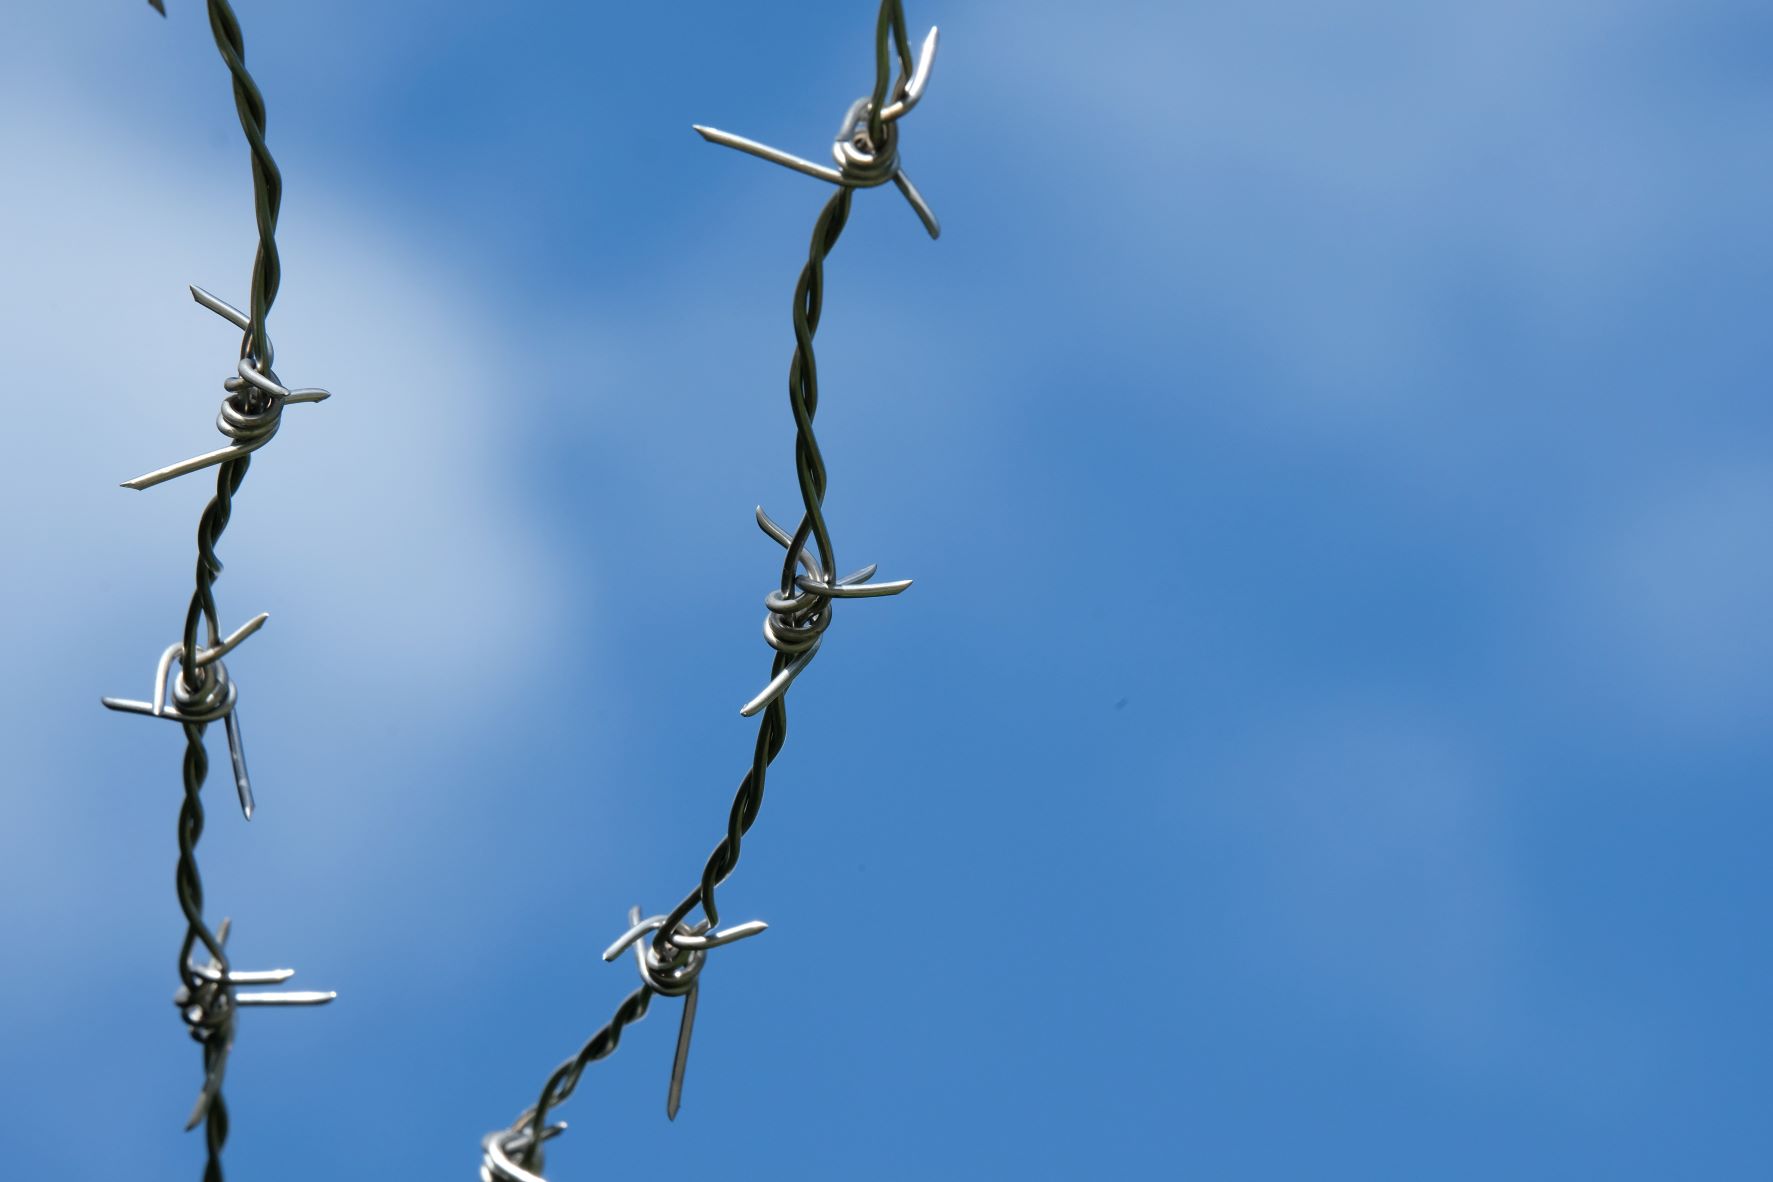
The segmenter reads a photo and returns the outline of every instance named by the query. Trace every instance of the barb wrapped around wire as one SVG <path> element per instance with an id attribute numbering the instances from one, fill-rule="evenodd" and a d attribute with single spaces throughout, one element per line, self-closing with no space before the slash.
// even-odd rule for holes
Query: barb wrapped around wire
<path id="1" fill-rule="evenodd" d="M 667 1116 L 674 1120 L 679 1109 L 699 994 L 699 982 L 708 950 L 762 933 L 769 925 L 754 920 L 719 931 L 709 931 L 709 924 L 684 925 L 674 935 L 684 943 L 663 953 L 644 937 L 665 927 L 666 915 L 643 918 L 637 905 L 629 911 L 629 928 L 601 954 L 607 963 L 632 947 L 643 985 L 624 1001 L 615 1018 L 592 1038 L 578 1056 L 559 1067 L 544 1087 L 544 1100 L 519 1116 L 510 1127 L 488 1134 L 482 1141 L 481 1182 L 542 1182 L 542 1145 L 568 1128 L 565 1122 L 546 1123 L 547 1112 L 570 1097 L 587 1065 L 614 1052 L 624 1028 L 645 1016 L 654 995 L 685 998 L 668 1091 Z"/>
<path id="2" fill-rule="evenodd" d="M 549 1076 L 536 1103 L 509 1126 L 482 1139 L 481 1182 L 543 1182 L 543 1144 L 566 1129 L 565 1123 L 549 1123 L 549 1114 L 571 1096 L 588 1065 L 614 1052 L 625 1028 L 644 1017 L 655 994 L 685 998 L 667 1102 L 667 1116 L 677 1115 L 706 951 L 765 930 L 758 920 L 721 929 L 715 890 L 737 867 L 743 838 L 760 814 L 767 771 L 785 743 L 787 719 L 785 694 L 819 650 L 837 599 L 897 595 L 911 581 L 873 582 L 874 565 L 837 579 L 833 542 L 823 511 L 828 476 L 813 428 L 819 400 L 813 344 L 823 307 L 824 262 L 842 235 L 855 190 L 894 181 L 919 213 L 933 238 L 939 226 L 898 163 L 896 122 L 920 100 L 935 56 L 936 32 L 932 29 L 914 66 L 900 0 L 883 0 L 876 29 L 876 83 L 872 94 L 851 106 L 834 151 L 839 168 L 827 169 L 730 134 L 698 127 L 705 138 L 755 154 L 839 185 L 817 219 L 793 303 L 794 352 L 789 371 L 789 399 L 796 426 L 795 461 L 804 514 L 792 534 L 757 508 L 758 527 L 786 551 L 779 586 L 766 597 L 765 639 L 774 652 L 769 682 L 740 712 L 761 716 L 751 765 L 733 796 L 726 831 L 704 864 L 700 882 L 669 913 L 642 919 L 638 907 L 630 911 L 630 928 L 604 953 L 606 961 L 633 947 L 643 984 L 622 1001 L 614 1016 Z M 892 54 L 896 47 L 900 70 L 888 104 Z M 689 919 L 699 906 L 703 918 Z"/>
<path id="3" fill-rule="evenodd" d="M 230 919 L 224 919 L 216 932 L 216 948 L 207 964 L 200 965 L 187 958 L 184 983 L 173 999 L 194 1040 L 204 1047 L 205 1081 L 185 1127 L 188 1131 L 196 1127 L 213 1105 L 217 1103 L 229 1053 L 232 1047 L 236 1009 L 241 1006 L 311 1006 L 327 1004 L 336 999 L 335 991 L 238 991 L 238 985 L 280 985 L 294 976 L 295 969 L 277 969 L 258 972 L 230 970 L 219 951 L 229 937 Z"/>
<path id="4" fill-rule="evenodd" d="M 940 236 L 939 220 L 899 164 L 896 122 L 919 103 L 930 78 L 939 41 L 938 28 L 932 27 L 922 44 L 915 66 L 902 80 L 893 103 L 883 105 L 884 86 L 878 86 L 874 94 L 858 98 L 847 111 L 835 137 L 832 152 L 837 168 L 829 168 L 736 134 L 701 125 L 692 126 L 707 141 L 736 149 L 833 184 L 851 188 L 866 188 L 893 182 L 912 206 L 932 239 Z M 881 9 L 878 58 L 883 76 L 886 66 L 885 38 L 889 30 L 897 36 L 902 64 L 909 56 L 904 33 L 904 18 L 898 4 L 890 0 Z"/>
<path id="5" fill-rule="evenodd" d="M 322 401 L 331 396 L 327 390 L 317 388 L 290 390 L 279 383 L 267 360 L 261 363 L 254 354 L 244 352 L 237 365 L 237 375 L 224 380 L 226 395 L 215 422 L 218 430 L 234 442 L 227 446 L 173 464 L 124 482 L 123 487 L 141 490 L 208 467 L 243 458 L 264 445 L 277 433 L 284 404 Z M 251 320 L 244 313 L 194 285 L 189 289 L 195 301 L 242 329 L 252 340 Z M 266 337 L 267 359 L 271 356 L 271 344 Z"/>
<path id="6" fill-rule="evenodd" d="M 238 719 L 237 703 L 238 691 L 220 658 L 262 627 L 270 615 L 261 613 L 220 643 L 201 651 L 195 660 L 195 677 L 172 676 L 173 666 L 180 663 L 184 645 L 176 642 L 164 651 L 157 667 L 151 700 L 147 702 L 107 697 L 100 700 L 107 708 L 190 724 L 203 724 L 220 719 L 224 721 L 240 805 L 245 819 L 251 821 L 255 803 L 245 760 Z"/>
<path id="7" fill-rule="evenodd" d="M 783 694 L 817 654 L 822 636 L 830 621 L 832 599 L 894 596 L 913 585 L 909 579 L 875 583 L 868 582 L 878 568 L 873 563 L 833 583 L 800 538 L 800 544 L 758 507 L 755 514 L 761 530 L 789 551 L 806 573 L 795 576 L 789 586 L 769 592 L 765 600 L 767 612 L 763 628 L 765 640 L 772 648 L 792 658 L 755 697 L 740 708 L 741 716 L 752 717 Z"/>

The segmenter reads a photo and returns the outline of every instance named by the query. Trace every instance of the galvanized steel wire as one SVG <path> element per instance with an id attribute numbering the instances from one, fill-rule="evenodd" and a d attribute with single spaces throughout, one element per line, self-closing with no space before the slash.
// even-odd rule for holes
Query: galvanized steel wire
<path id="1" fill-rule="evenodd" d="M 697 883 L 669 913 L 642 919 L 639 907 L 630 912 L 630 928 L 603 954 L 608 961 L 632 947 L 643 983 L 620 1003 L 611 1019 L 547 1077 L 536 1102 L 507 1126 L 482 1139 L 481 1182 L 543 1182 L 543 1144 L 566 1128 L 549 1115 L 572 1096 L 589 1065 L 614 1053 L 626 1028 L 644 1017 L 655 994 L 685 998 L 666 1111 L 674 1118 L 680 1097 L 700 974 L 711 949 L 760 933 L 766 925 L 756 920 L 722 929 L 715 891 L 739 865 L 744 837 L 760 816 L 767 772 L 787 740 L 786 690 L 817 653 L 831 621 L 836 599 L 898 595 L 910 581 L 872 582 L 873 565 L 838 579 L 834 540 L 823 510 L 829 472 L 813 428 L 820 396 L 814 341 L 824 308 L 824 265 L 846 227 L 855 190 L 892 182 L 900 188 L 933 238 L 940 232 L 934 215 L 903 173 L 898 156 L 897 121 L 918 102 L 928 81 L 937 39 L 933 29 L 914 60 L 901 0 L 882 0 L 875 32 L 876 76 L 872 92 L 849 107 L 832 150 L 837 168 L 826 168 L 736 135 L 698 126 L 703 137 L 838 185 L 815 221 L 807 258 L 793 296 L 792 320 L 795 348 L 789 368 L 789 403 L 795 426 L 795 468 L 803 512 L 793 532 L 782 529 L 759 507 L 756 512 L 759 528 L 786 551 L 778 586 L 766 596 L 765 641 L 773 651 L 769 682 L 740 712 L 761 715 L 751 761 L 734 795 L 723 835 L 707 859 Z"/>
<path id="2" fill-rule="evenodd" d="M 282 178 L 267 145 L 265 102 L 245 63 L 245 46 L 240 24 L 227 0 L 206 0 L 211 33 L 230 74 L 235 105 L 250 151 L 258 242 L 250 285 L 250 313 L 243 313 L 198 288 L 190 289 L 197 302 L 243 331 L 238 363 L 222 385 L 226 393 L 215 425 L 230 442 L 225 447 L 125 482 L 126 487 L 143 489 L 206 467 L 217 466 L 216 491 L 199 518 L 194 586 L 180 640 L 162 654 L 149 702 L 105 698 L 107 707 L 179 722 L 185 737 L 175 890 L 187 927 L 178 952 L 179 990 L 174 1000 L 193 1038 L 202 1046 L 204 1081 L 186 1128 L 204 1124 L 206 1149 L 205 1182 L 222 1182 L 221 1154 L 230 1128 L 222 1087 L 240 1005 L 322 1005 L 335 995 L 321 992 L 240 992 L 237 986 L 280 984 L 294 971 L 237 972 L 225 952 L 229 920 L 212 929 L 206 919 L 204 889 L 196 854 L 207 821 L 202 796 L 210 765 L 204 739 L 209 723 L 221 720 L 226 728 L 232 768 L 243 814 L 251 820 L 254 804 L 239 727 L 238 690 L 220 659 L 264 624 L 263 613 L 224 639 L 214 589 L 224 566 L 216 553 L 255 451 L 276 434 L 284 404 L 324 400 L 325 390 L 289 390 L 277 380 L 267 321 L 282 278 L 275 236 L 282 195 Z M 165 16 L 160 0 L 149 1 Z"/>

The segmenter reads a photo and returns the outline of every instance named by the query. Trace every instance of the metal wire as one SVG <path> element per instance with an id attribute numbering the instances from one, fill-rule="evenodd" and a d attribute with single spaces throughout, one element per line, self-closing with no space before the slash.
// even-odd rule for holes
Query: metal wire
<path id="1" fill-rule="evenodd" d="M 847 224 L 855 189 L 895 181 L 934 236 L 939 232 L 933 215 L 901 171 L 897 160 L 896 121 L 916 104 L 928 79 L 937 40 L 933 28 L 914 62 L 900 0 L 882 0 L 876 27 L 876 80 L 872 94 L 854 103 L 845 117 L 833 152 L 840 167 L 829 170 L 741 137 L 698 126 L 703 137 L 838 184 L 817 218 L 792 305 L 792 321 L 796 347 L 789 367 L 788 400 L 796 428 L 795 469 L 804 512 L 791 534 L 757 508 L 759 528 L 786 551 L 778 587 L 766 596 L 765 640 L 774 651 L 769 682 L 740 712 L 761 715 L 751 765 L 740 782 L 728 814 L 726 830 L 705 863 L 698 883 L 668 914 L 642 919 L 639 907 L 631 910 L 629 930 L 604 953 L 606 961 L 633 947 L 643 985 L 623 999 L 614 1016 L 548 1077 L 536 1102 L 507 1127 L 482 1139 L 481 1182 L 543 1182 L 543 1145 L 566 1128 L 564 1122 L 549 1124 L 550 1113 L 571 1097 L 588 1065 L 614 1053 L 624 1029 L 645 1016 L 654 994 L 685 997 L 666 1114 L 675 1118 L 681 1093 L 700 976 L 709 949 L 760 933 L 766 926 L 757 920 L 720 930 L 716 890 L 738 866 L 744 837 L 760 815 L 768 769 L 785 744 L 787 731 L 786 690 L 817 653 L 837 599 L 896 595 L 911 581 L 871 582 L 874 565 L 837 579 L 835 547 L 823 509 L 829 474 L 813 428 L 820 398 L 814 341 L 823 310 L 825 264 Z M 895 85 L 891 69 L 895 51 L 899 69 Z"/>
<path id="2" fill-rule="evenodd" d="M 179 721 L 186 739 L 174 889 L 187 926 L 177 957 L 181 986 L 174 1000 L 190 1032 L 203 1048 L 204 1082 L 186 1127 L 205 1124 L 205 1182 L 222 1182 L 220 1155 L 230 1128 L 221 1086 L 234 1038 L 237 1008 L 246 1005 L 318 1005 L 334 999 L 331 992 L 241 992 L 237 986 L 282 983 L 294 970 L 233 971 L 225 951 L 229 920 L 212 931 L 204 917 L 204 890 L 195 854 L 206 823 L 201 793 L 210 767 L 204 740 L 208 723 L 224 721 L 242 813 L 250 820 L 255 809 L 239 728 L 236 689 L 221 658 L 265 623 L 262 614 L 223 640 L 213 586 L 224 568 L 215 550 L 230 521 L 234 499 L 247 475 L 251 453 L 275 435 L 285 403 L 319 401 L 328 396 L 324 390 L 288 390 L 276 379 L 267 319 L 280 285 L 280 262 L 274 238 L 282 193 L 282 179 L 265 141 L 265 103 L 245 64 L 244 36 L 228 0 L 207 0 L 208 19 L 215 43 L 230 72 L 236 109 L 250 148 L 258 242 L 250 288 L 250 313 L 243 313 L 198 288 L 191 288 L 195 300 L 243 331 L 236 373 L 227 380 L 216 427 L 231 441 L 229 446 L 127 481 L 125 487 L 144 488 L 217 464 L 216 490 L 199 519 L 194 587 L 180 640 L 162 654 L 150 702 L 105 698 L 106 707 Z M 149 1 L 164 16 L 161 0 Z M 209 963 L 198 963 L 199 947 Z M 208 642 L 199 646 L 200 627 Z"/>

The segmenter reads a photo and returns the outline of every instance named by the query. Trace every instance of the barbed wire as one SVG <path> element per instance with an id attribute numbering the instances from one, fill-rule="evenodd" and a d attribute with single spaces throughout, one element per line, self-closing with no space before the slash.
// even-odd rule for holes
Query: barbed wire
<path id="1" fill-rule="evenodd" d="M 215 550 L 230 521 L 234 499 L 247 475 L 251 454 L 276 435 L 285 404 L 321 401 L 330 395 L 319 389 L 289 390 L 275 376 L 267 319 L 280 285 L 281 270 L 275 235 L 282 194 L 282 178 L 265 140 L 265 103 L 245 64 L 244 37 L 228 0 L 206 0 L 213 40 L 230 72 L 238 118 L 250 148 L 258 243 L 250 286 L 250 314 L 242 312 L 198 287 L 190 288 L 193 299 L 243 332 L 235 374 L 227 379 L 216 426 L 230 444 L 124 482 L 125 488 L 144 489 L 218 464 L 216 491 L 199 520 L 195 585 L 180 640 L 162 652 L 149 701 L 103 698 L 106 707 L 179 722 L 186 738 L 175 889 L 187 926 L 177 959 L 181 985 L 174 1000 L 192 1036 L 202 1047 L 204 1081 L 185 1128 L 205 1124 L 205 1182 L 222 1182 L 220 1155 L 230 1128 L 222 1088 L 239 1006 L 325 1005 L 337 996 L 330 992 L 240 991 L 239 986 L 281 984 L 294 975 L 288 968 L 251 973 L 232 969 L 225 950 L 230 920 L 211 930 L 204 917 L 204 890 L 195 854 L 207 819 L 200 795 L 210 767 L 204 739 L 208 723 L 224 722 L 235 786 L 244 817 L 250 822 L 255 806 L 240 730 L 237 687 L 221 660 L 269 619 L 263 612 L 223 639 L 213 587 L 223 568 Z M 163 0 L 148 0 L 164 16 Z M 208 963 L 197 961 L 200 945 Z"/>
<path id="2" fill-rule="evenodd" d="M 933 27 L 914 61 L 901 0 L 881 0 L 875 35 L 876 80 L 872 92 L 849 107 L 832 148 L 836 168 L 827 168 L 742 137 L 699 125 L 694 129 L 708 141 L 735 148 L 839 186 L 816 219 L 807 260 L 795 288 L 792 317 L 796 346 L 789 369 L 789 401 L 796 428 L 795 467 L 804 513 L 792 534 L 757 507 L 758 527 L 786 551 L 779 586 L 767 595 L 763 637 L 774 653 L 768 684 L 740 709 L 743 716 L 761 715 L 751 766 L 741 780 L 729 811 L 726 832 L 707 859 L 697 885 L 668 913 L 643 919 L 640 907 L 631 908 L 629 929 L 602 954 L 608 962 L 632 947 L 643 984 L 621 1001 L 612 1018 L 548 1077 L 537 1101 L 506 1128 L 489 1133 L 482 1140 L 481 1182 L 544 1182 L 543 1144 L 566 1129 L 565 1122 L 549 1123 L 550 1113 L 571 1097 L 589 1065 L 615 1052 L 625 1028 L 644 1018 L 655 995 L 684 998 L 667 1100 L 667 1116 L 674 1119 L 679 1108 L 702 971 L 710 949 L 760 934 L 768 925 L 756 920 L 721 929 L 715 889 L 737 869 L 743 840 L 761 811 L 767 771 L 786 741 L 786 691 L 817 655 L 837 599 L 891 596 L 907 590 L 911 580 L 873 582 L 874 564 L 838 579 L 834 542 L 822 508 L 829 476 L 813 427 L 820 397 L 813 341 L 823 312 L 824 265 L 846 226 L 855 189 L 894 183 L 904 195 L 933 239 L 941 232 L 936 217 L 900 166 L 896 123 L 918 103 L 929 80 L 938 40 Z M 701 919 L 688 918 L 699 906 Z"/>

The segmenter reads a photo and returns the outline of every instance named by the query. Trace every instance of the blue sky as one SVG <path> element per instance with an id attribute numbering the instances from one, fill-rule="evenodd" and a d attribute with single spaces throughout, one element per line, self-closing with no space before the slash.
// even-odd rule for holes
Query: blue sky
<path id="1" fill-rule="evenodd" d="M 820 422 L 842 562 L 918 580 L 900 599 L 846 606 L 790 700 L 790 739 L 722 911 L 772 928 L 709 966 L 682 1116 L 662 1117 L 677 1006 L 666 1001 L 583 1081 L 549 1161 L 553 1182 L 666 1167 L 764 1177 L 1089 1177 L 1125 1169 L 1204 1179 L 1749 1178 L 1770 1168 L 1767 879 L 1773 696 L 1773 409 L 1770 16 L 1751 3 L 995 3 L 910 7 L 944 36 L 929 96 L 904 125 L 903 159 L 946 227 L 934 244 L 891 190 L 863 193 L 828 273 Z M 693 882 L 749 756 L 753 726 L 736 714 L 769 667 L 758 626 L 780 553 L 750 523 L 752 505 L 793 512 L 789 298 L 823 186 L 699 141 L 688 125 L 709 122 L 815 158 L 870 74 L 871 5 L 479 6 L 238 0 L 284 177 L 284 288 L 271 322 L 283 378 L 336 396 L 292 411 L 248 479 L 222 547 L 224 627 L 269 610 L 272 622 L 231 659 L 261 811 L 246 827 L 217 781 L 201 855 L 212 914 L 234 916 L 236 960 L 342 993 L 328 1012 L 247 1014 L 229 1076 L 232 1178 L 474 1177 L 481 1134 L 508 1121 L 635 982 L 597 957 L 635 903 L 662 910 Z M 199 3 L 175 0 L 164 23 L 140 3 L 19 5 L 0 44 L 0 360 L 13 393 L 0 473 L 13 675 L 5 679 L 8 824 L 0 829 L 2 1120 L 17 1175 L 191 1179 L 202 1144 L 178 1130 L 198 1085 L 198 1057 L 169 1004 L 181 923 L 171 888 L 181 740 L 173 727 L 101 711 L 100 694 L 139 695 L 184 615 L 203 479 L 132 494 L 117 481 L 204 448 L 236 341 L 183 287 L 244 300 L 253 240 L 247 158 Z"/>

